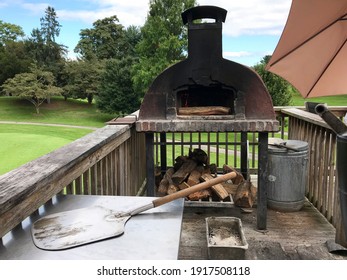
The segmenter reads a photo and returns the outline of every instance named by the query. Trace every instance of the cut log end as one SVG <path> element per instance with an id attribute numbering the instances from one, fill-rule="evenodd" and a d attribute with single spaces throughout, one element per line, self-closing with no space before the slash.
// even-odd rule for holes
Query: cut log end
<path id="1" fill-rule="evenodd" d="M 256 189 L 253 184 L 250 181 L 246 180 L 239 184 L 233 199 L 234 199 L 234 201 L 235 205 L 244 208 L 252 208 L 253 205 L 256 199 Z"/>

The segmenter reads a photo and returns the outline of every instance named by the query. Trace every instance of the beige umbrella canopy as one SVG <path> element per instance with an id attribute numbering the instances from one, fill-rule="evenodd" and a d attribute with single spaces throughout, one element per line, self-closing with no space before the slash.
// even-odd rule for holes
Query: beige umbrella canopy
<path id="1" fill-rule="evenodd" d="M 287 22 L 278 44 L 266 69 L 284 78 L 300 91 L 303 97 L 312 97 L 345 94 L 347 93 L 347 0 L 293 0 Z"/>

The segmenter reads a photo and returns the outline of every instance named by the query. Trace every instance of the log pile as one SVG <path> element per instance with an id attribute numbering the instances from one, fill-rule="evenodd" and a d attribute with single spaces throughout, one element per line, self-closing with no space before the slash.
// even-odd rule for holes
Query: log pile
<path id="1" fill-rule="evenodd" d="M 191 187 L 201 182 L 210 180 L 217 176 L 217 169 L 215 164 L 209 164 L 209 160 L 207 155 L 202 149 L 194 149 L 193 151 L 189 151 L 189 156 L 180 156 L 176 158 L 174 166 L 168 169 L 162 178 L 158 179 L 157 191 L 158 195 L 163 196 L 174 193 L 180 190 Z M 241 173 L 229 166 L 225 165 L 223 167 L 223 173 L 237 172 L 237 177 L 230 181 L 215 185 L 208 189 L 194 193 L 188 196 L 187 199 L 192 201 L 207 200 L 211 197 L 213 201 L 230 201 L 230 194 L 232 197 L 235 205 L 244 208 L 248 208 L 252 207 L 256 199 L 256 189 L 249 180 L 245 180 Z"/>

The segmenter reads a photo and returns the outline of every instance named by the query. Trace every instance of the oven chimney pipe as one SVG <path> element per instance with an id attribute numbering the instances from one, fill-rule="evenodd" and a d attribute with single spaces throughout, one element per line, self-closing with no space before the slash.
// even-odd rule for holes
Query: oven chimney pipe
<path id="1" fill-rule="evenodd" d="M 223 58 L 222 51 L 222 25 L 226 18 L 227 12 L 225 9 L 214 6 L 197 6 L 184 11 L 181 16 L 184 24 L 187 24 L 188 28 L 188 60 L 190 61 L 192 69 L 191 78 L 200 85 L 209 86 L 211 82 L 211 73 L 218 72 L 218 67 L 220 62 Z M 203 19 L 211 19 L 215 22 L 203 22 Z"/>
<path id="2" fill-rule="evenodd" d="M 215 64 L 214 60 L 218 59 L 222 59 L 222 23 L 225 22 L 227 11 L 221 8 L 213 6 L 197 6 L 187 10 L 182 13 L 182 19 L 184 24 L 188 24 L 188 58 L 192 58 L 194 61 L 211 62 L 211 64 Z M 204 19 L 214 19 L 216 22 L 201 22 Z M 195 22 L 195 20 L 199 20 L 200 22 Z"/>

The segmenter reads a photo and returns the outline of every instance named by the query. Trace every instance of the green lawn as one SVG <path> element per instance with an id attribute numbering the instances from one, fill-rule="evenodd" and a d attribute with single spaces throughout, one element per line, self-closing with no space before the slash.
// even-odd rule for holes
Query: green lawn
<path id="1" fill-rule="evenodd" d="M 92 131 L 88 129 L 82 129 L 59 127 L 40 126 L 32 125 L 10 125 L 0 124 L 0 175 L 5 173 L 23 164 L 50 152 L 69 143 L 74 140 L 84 136 Z"/>
<path id="2" fill-rule="evenodd" d="M 347 106 L 347 95 L 341 95 L 333 96 L 321 97 L 309 98 L 305 99 L 299 94 L 293 93 L 292 102 L 291 106 L 304 106 L 306 101 L 310 102 L 327 103 L 328 106 Z"/>
<path id="3" fill-rule="evenodd" d="M 93 131 L 92 129 L 82 129 L 58 127 L 30 125 L 0 124 L 0 175 L 38 157 L 50 152 L 79 138 Z M 95 105 L 88 105 L 85 101 L 73 100 L 64 101 L 61 97 L 52 98 L 51 103 L 42 105 L 40 109 L 41 115 L 36 115 L 34 106 L 28 101 L 12 97 L 0 97 L 0 121 L 33 122 L 37 123 L 64 124 L 91 127 L 103 127 L 106 121 L 116 117 L 98 112 Z"/>
<path id="4" fill-rule="evenodd" d="M 0 121 L 34 122 L 44 123 L 61 124 L 77 125 L 81 126 L 100 127 L 104 126 L 106 122 L 117 116 L 100 113 L 94 104 L 90 105 L 83 101 L 70 99 L 66 101 L 61 97 L 53 97 L 50 104 L 45 103 L 40 106 L 40 115 L 36 114 L 34 106 L 29 101 L 12 97 L 0 97 Z"/>

